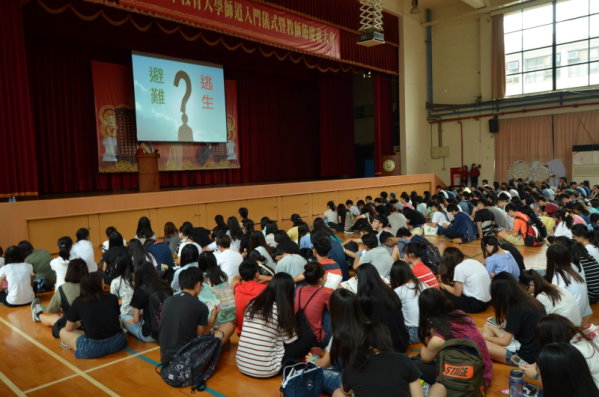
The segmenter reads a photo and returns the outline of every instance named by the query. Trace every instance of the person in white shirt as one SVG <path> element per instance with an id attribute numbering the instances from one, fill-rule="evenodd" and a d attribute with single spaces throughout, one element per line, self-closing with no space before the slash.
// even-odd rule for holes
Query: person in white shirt
<path id="1" fill-rule="evenodd" d="M 580 243 L 584 245 L 588 253 L 599 263 L 599 250 L 598 243 L 595 239 L 595 234 L 593 231 L 589 231 L 587 227 L 581 224 L 576 224 L 578 225 L 573 225 L 571 231 L 574 239 Z"/>
<path id="2" fill-rule="evenodd" d="M 520 284 L 526 289 L 529 294 L 534 296 L 538 301 L 542 303 L 547 314 L 558 314 L 569 319 L 577 326 L 581 326 L 582 318 L 577 303 L 574 297 L 570 292 L 563 288 L 549 283 L 536 271 L 531 269 L 523 271 L 520 275 L 519 280 Z"/>
<path id="3" fill-rule="evenodd" d="M 484 265 L 473 259 L 466 259 L 461 250 L 455 247 L 447 247 L 443 254 L 443 259 L 439 268 L 439 273 L 441 277 L 440 287 L 449 299 L 453 302 L 456 309 L 462 310 L 468 313 L 479 313 L 485 311 L 488 306 L 491 299 L 490 291 L 491 279 Z"/>
<path id="4" fill-rule="evenodd" d="M 359 216 L 360 214 L 360 209 L 355 205 L 354 204 L 352 200 L 347 200 L 346 202 L 346 206 L 353 216 Z"/>
<path id="5" fill-rule="evenodd" d="M 586 283 L 584 277 L 572 267 L 572 257 L 569 248 L 560 243 L 555 243 L 548 247 L 546 254 L 547 258 L 547 271 L 544 279 L 551 283 L 567 290 L 574 296 L 579 308 L 581 317 L 584 318 L 592 314 L 590 306 Z"/>
<path id="6" fill-rule="evenodd" d="M 243 258 L 240 253 L 230 249 L 231 243 L 231 238 L 227 235 L 222 235 L 216 238 L 217 251 L 215 254 L 218 264 L 221 269 L 227 276 L 228 280 L 232 280 L 234 277 L 239 275 L 239 265 L 243 262 Z"/>
<path id="7" fill-rule="evenodd" d="M 327 204 L 328 209 L 325 211 L 323 215 L 326 222 L 329 227 L 334 227 L 330 224 L 337 225 L 338 221 L 338 215 L 336 209 L 336 207 L 333 201 L 329 201 Z"/>
<path id="8" fill-rule="evenodd" d="M 191 267 L 199 267 L 198 263 L 199 259 L 200 251 L 195 244 L 188 244 L 183 247 L 181 251 L 180 260 L 180 266 L 175 272 L 171 284 L 171 288 L 175 294 L 181 290 L 179 282 L 179 277 L 181 272 Z"/>
<path id="9" fill-rule="evenodd" d="M 60 286 L 65 283 L 65 279 L 68 267 L 70 260 L 70 253 L 73 243 L 71 237 L 65 236 L 59 239 L 57 243 L 59 250 L 59 256 L 55 258 L 50 262 L 50 267 L 56 274 L 55 292 Z"/>
<path id="10" fill-rule="evenodd" d="M 10 307 L 28 305 L 34 300 L 35 296 L 32 285 L 32 281 L 34 276 L 32 264 L 24 263 L 24 254 L 21 248 L 17 246 L 11 246 L 7 248 L 5 256 L 5 265 L 0 268 L 0 303 Z M 7 285 L 6 291 L 3 287 L 6 281 Z"/>
<path id="11" fill-rule="evenodd" d="M 409 265 L 405 262 L 400 260 L 393 264 L 390 273 L 390 280 L 391 286 L 399 297 L 402 304 L 402 310 L 406 327 L 410 336 L 410 344 L 420 343 L 418 335 L 419 319 L 419 309 L 418 300 L 421 292 L 430 287 L 425 283 L 421 282 L 413 273 Z"/>
<path id="12" fill-rule="evenodd" d="M 81 228 L 76 231 L 77 242 L 72 246 L 71 251 L 71 259 L 76 258 L 80 258 L 84 260 L 88 266 L 88 270 L 90 273 L 99 270 L 94 258 L 94 250 L 92 244 L 89 240 L 89 230 L 85 228 Z"/>

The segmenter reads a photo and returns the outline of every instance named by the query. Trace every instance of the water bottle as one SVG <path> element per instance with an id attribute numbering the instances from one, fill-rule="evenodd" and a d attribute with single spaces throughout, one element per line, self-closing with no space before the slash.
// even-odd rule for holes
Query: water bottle
<path id="1" fill-rule="evenodd" d="M 524 372 L 518 369 L 514 369 L 510 371 L 509 380 L 509 397 L 524 397 Z"/>

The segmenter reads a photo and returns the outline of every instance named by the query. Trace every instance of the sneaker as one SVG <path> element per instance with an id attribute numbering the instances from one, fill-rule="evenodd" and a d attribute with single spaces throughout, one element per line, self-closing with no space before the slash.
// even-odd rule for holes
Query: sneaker
<path id="1" fill-rule="evenodd" d="M 43 310 L 40 303 L 40 302 L 38 298 L 36 298 L 32 301 L 31 305 L 32 319 L 35 322 L 40 322 L 39 314 L 43 313 Z"/>
<path id="2" fill-rule="evenodd" d="M 67 345 L 61 340 L 60 342 L 60 346 L 64 349 L 66 350 L 70 350 L 71 348 L 71 347 Z"/>

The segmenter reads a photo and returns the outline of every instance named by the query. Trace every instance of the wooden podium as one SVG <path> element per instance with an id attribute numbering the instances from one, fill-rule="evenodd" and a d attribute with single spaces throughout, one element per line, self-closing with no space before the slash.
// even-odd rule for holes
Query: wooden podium
<path id="1" fill-rule="evenodd" d="M 381 175 L 384 176 L 401 175 L 400 162 L 400 157 L 399 153 L 391 155 L 383 155 L 381 161 L 382 162 L 381 167 L 382 171 Z"/>
<path id="2" fill-rule="evenodd" d="M 159 183 L 158 162 L 159 154 L 156 152 L 150 154 L 142 153 L 136 155 L 138 163 L 139 183 L 139 192 L 155 192 L 160 190 Z"/>

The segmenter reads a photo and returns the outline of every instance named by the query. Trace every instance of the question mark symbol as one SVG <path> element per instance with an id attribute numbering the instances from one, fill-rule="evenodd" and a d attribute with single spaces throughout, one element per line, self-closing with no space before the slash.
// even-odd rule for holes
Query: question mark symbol
<path id="1" fill-rule="evenodd" d="M 181 101 L 181 111 L 185 116 L 186 112 L 186 105 L 188 101 L 192 91 L 190 76 L 184 71 L 181 70 L 176 73 L 174 80 L 174 85 L 178 88 L 180 80 L 185 80 L 186 89 L 185 93 Z"/>

